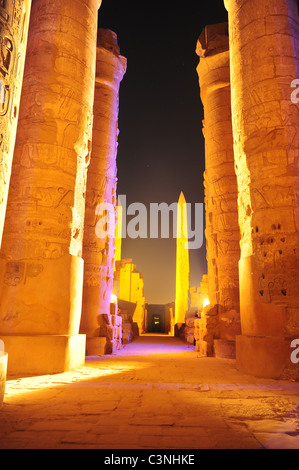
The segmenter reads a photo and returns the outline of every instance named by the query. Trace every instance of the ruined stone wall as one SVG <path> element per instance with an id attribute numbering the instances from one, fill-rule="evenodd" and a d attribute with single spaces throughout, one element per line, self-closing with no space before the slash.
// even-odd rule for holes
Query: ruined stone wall
<path id="1" fill-rule="evenodd" d="M 237 342 L 237 363 L 239 368 L 248 373 L 276 378 L 298 376 L 298 366 L 290 362 L 290 341 L 299 337 L 299 286 L 298 282 L 299 262 L 299 202 L 298 195 L 299 183 L 298 168 L 299 128 L 299 107 L 291 101 L 291 81 L 298 77 L 299 49 L 298 45 L 299 29 L 297 2 L 293 0 L 280 0 L 273 2 L 262 0 L 226 0 L 225 4 L 229 14 L 232 119 L 234 143 L 235 165 L 239 188 L 238 207 L 241 233 L 240 288 L 240 302 L 242 333 Z"/>
<path id="2" fill-rule="evenodd" d="M 211 357 L 215 356 L 215 338 L 220 338 L 220 332 L 218 312 L 218 305 L 205 307 L 202 311 L 200 318 L 194 318 L 194 337 L 196 341 L 196 350 L 199 356 L 206 356 Z"/>
<path id="3" fill-rule="evenodd" d="M 139 333 L 145 333 L 145 313 L 144 280 L 143 274 L 138 272 L 134 263 L 133 265 L 132 259 L 125 259 L 117 263 L 117 268 L 115 274 L 113 292 L 122 300 L 135 303 L 136 307 L 133 317 L 133 322 L 137 324 Z"/>
<path id="4" fill-rule="evenodd" d="M 13 155 L 14 150 L 20 104 L 20 100 L 26 52 L 28 31 L 31 7 L 31 0 L 2 0 L 0 3 L 0 246 L 1 244 L 7 201 Z"/>
<path id="5" fill-rule="evenodd" d="M 190 288 L 190 309 L 195 308 L 199 311 L 201 311 L 206 302 L 209 301 L 209 294 L 208 275 L 204 275 L 202 276 L 202 280 L 199 287 L 194 286 Z"/>

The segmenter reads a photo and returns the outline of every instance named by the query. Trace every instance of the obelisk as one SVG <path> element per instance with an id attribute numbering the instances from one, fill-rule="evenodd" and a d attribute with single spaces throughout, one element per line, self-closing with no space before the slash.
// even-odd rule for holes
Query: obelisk
<path id="1" fill-rule="evenodd" d="M 179 328 L 185 321 L 185 315 L 189 307 L 189 261 L 188 238 L 187 208 L 186 201 L 183 192 L 181 192 L 179 198 L 177 206 L 177 222 L 176 245 L 176 283 L 175 306 L 175 324 L 177 324 Z"/>
<path id="2" fill-rule="evenodd" d="M 115 240 L 115 263 L 121 260 L 122 237 L 122 228 L 123 214 L 123 210 L 120 199 L 118 197 L 117 201 L 116 212 L 116 219 Z M 115 264 L 114 265 L 114 270 L 115 268 Z"/>

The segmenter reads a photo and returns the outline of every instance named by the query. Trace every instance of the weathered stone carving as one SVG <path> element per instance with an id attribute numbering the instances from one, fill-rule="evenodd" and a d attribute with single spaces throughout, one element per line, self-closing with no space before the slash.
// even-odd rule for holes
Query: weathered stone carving
<path id="1" fill-rule="evenodd" d="M 0 244 L 1 244 L 10 178 L 11 174 L 11 168 L 16 136 L 20 99 L 22 84 L 26 50 L 28 29 L 31 6 L 31 0 L 15 0 L 5 1 L 3 0 L 0 5 Z"/>
<path id="2" fill-rule="evenodd" d="M 1 254 L 0 270 L 1 284 L 0 334 L 10 350 L 24 341 L 29 341 L 25 362 L 17 361 L 14 352 L 10 355 L 10 369 L 14 372 L 23 367 L 26 373 L 37 372 L 52 372 L 69 369 L 84 363 L 85 353 L 85 335 L 78 335 L 81 314 L 83 271 L 82 246 L 85 206 L 86 178 L 91 148 L 98 10 L 99 0 L 60 1 L 56 0 L 33 0 L 19 120 Z M 43 337 L 42 357 L 36 357 L 41 351 L 36 335 Z M 3 54 L 2 62 L 8 65 L 8 59 Z"/>
<path id="3" fill-rule="evenodd" d="M 120 53 L 115 33 L 109 30 L 98 29 L 96 72 L 93 135 L 93 141 L 91 157 L 87 178 L 85 224 L 83 245 L 84 273 L 82 317 L 80 330 L 87 335 L 87 355 L 102 354 L 102 342 L 92 339 L 101 336 L 107 336 L 106 352 L 112 352 L 113 348 L 108 348 L 112 338 L 108 338 L 108 330 L 100 327 L 102 314 L 108 315 L 110 306 L 113 281 L 113 275 L 115 248 L 115 234 L 105 225 L 106 234 L 99 236 L 96 229 L 97 224 L 107 211 L 105 204 L 109 204 L 113 211 L 110 215 L 115 226 L 116 208 L 116 163 L 118 130 L 119 86 L 126 70 L 126 60 Z M 114 347 L 120 346 L 121 342 L 114 341 Z M 99 204 L 103 204 L 102 208 L 97 209 Z"/>
<path id="4" fill-rule="evenodd" d="M 236 333 L 240 333 L 238 263 L 240 256 L 240 234 L 238 220 L 237 191 L 237 181 L 234 166 L 233 142 L 231 116 L 228 29 L 227 22 L 215 25 L 208 26 L 203 30 L 199 38 L 196 51 L 200 58 L 197 69 L 202 100 L 204 108 L 205 166 L 204 178 L 206 213 L 206 229 L 208 276 L 210 307 L 205 307 L 201 321 L 196 319 L 197 331 L 202 331 L 198 337 L 198 342 L 203 341 L 202 345 L 198 345 L 198 350 L 203 354 L 214 355 L 213 341 L 216 337 L 234 341 Z"/>
<path id="5" fill-rule="evenodd" d="M 144 275 L 138 271 L 132 259 L 123 259 L 119 261 L 116 261 L 115 266 L 113 289 L 113 294 L 119 299 L 119 304 L 121 307 L 125 301 L 132 305 L 135 304 L 135 308 L 132 312 L 132 320 L 137 326 L 138 332 L 142 334 L 146 331 L 146 312 L 144 292 Z"/>
<path id="6" fill-rule="evenodd" d="M 256 375 L 276 378 L 299 377 L 298 366 L 291 363 L 291 339 L 298 338 L 299 298 L 298 275 L 299 270 L 298 249 L 299 245 L 298 170 L 293 162 L 298 159 L 299 133 L 298 108 L 290 100 L 290 83 L 298 74 L 299 65 L 298 44 L 299 24 L 296 0 L 279 0 L 273 3 L 262 0 L 225 0 L 229 15 L 232 121 L 233 127 L 235 163 L 239 192 L 238 201 L 241 236 L 241 258 L 239 266 L 240 282 L 240 303 L 242 335 L 237 337 L 237 365 L 242 371 Z M 288 309 L 292 309 L 292 316 L 287 316 Z"/>

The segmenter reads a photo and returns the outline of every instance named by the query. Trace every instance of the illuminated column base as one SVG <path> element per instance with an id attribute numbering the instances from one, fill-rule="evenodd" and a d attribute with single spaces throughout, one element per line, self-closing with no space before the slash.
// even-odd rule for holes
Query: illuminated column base
<path id="1" fill-rule="evenodd" d="M 244 315 L 242 323 L 242 335 L 237 336 L 236 352 L 237 358 L 237 368 L 242 372 L 250 374 L 258 377 L 271 377 L 275 379 L 280 379 L 299 378 L 299 369 L 298 364 L 291 363 L 291 354 L 293 350 L 291 346 L 292 337 L 290 333 L 288 339 L 284 333 L 286 329 L 291 329 L 291 323 L 293 319 L 290 308 L 284 307 L 279 303 L 269 302 L 270 293 L 264 290 L 262 297 L 261 292 L 260 279 L 255 275 L 256 269 L 256 260 L 254 256 L 249 256 L 239 260 L 240 286 L 240 308 Z"/>
<path id="2" fill-rule="evenodd" d="M 23 373 L 28 374 L 45 374 L 65 371 L 83 364 L 85 360 L 85 335 L 78 335 L 81 312 L 83 275 L 83 262 L 82 258 L 67 254 L 59 259 L 53 260 L 27 261 L 0 261 L 0 280 L 2 287 L 0 300 L 1 304 L 0 321 L 0 337 L 5 343 L 6 350 L 9 354 L 9 374 Z"/>
<path id="3" fill-rule="evenodd" d="M 0 296 L 1 307 L 0 318 L 0 338 L 4 335 L 32 335 L 56 334 L 69 335 L 77 334 L 81 315 L 83 267 L 82 258 L 67 254 L 58 259 L 33 261 L 29 260 L 12 261 L 0 260 L 0 282 L 3 287 Z"/>
<path id="4" fill-rule="evenodd" d="M 1 335 L 1 339 L 4 341 L 6 350 L 9 356 L 7 375 L 39 375 L 59 373 L 76 369 L 85 365 L 85 348 L 86 346 L 85 335 L 75 335 L 71 336 L 63 335 L 44 335 L 28 336 L 24 335 L 16 336 L 5 336 Z"/>
<path id="5" fill-rule="evenodd" d="M 293 364 L 290 359 L 291 354 L 293 350 L 290 347 L 291 340 L 287 340 L 282 337 L 274 336 L 253 336 L 241 335 L 236 337 L 236 357 L 237 355 L 236 365 L 237 369 L 244 373 L 259 377 L 285 380 L 294 379 L 299 379 L 299 371 L 298 364 Z"/>

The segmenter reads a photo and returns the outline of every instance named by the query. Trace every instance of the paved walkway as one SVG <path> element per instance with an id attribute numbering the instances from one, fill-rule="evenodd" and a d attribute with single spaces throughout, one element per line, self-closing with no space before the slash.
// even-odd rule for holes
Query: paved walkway
<path id="1" fill-rule="evenodd" d="M 82 369 L 55 375 L 26 378 L 14 378 L 7 381 L 4 404 L 0 411 L 0 449 L 73 449 L 253 449 L 270 448 L 274 449 L 299 448 L 299 383 L 255 378 L 240 373 L 235 369 L 235 360 L 229 360 L 199 357 L 192 347 L 186 345 L 179 339 L 161 335 L 144 335 L 114 355 L 99 358 L 89 357 Z"/>

